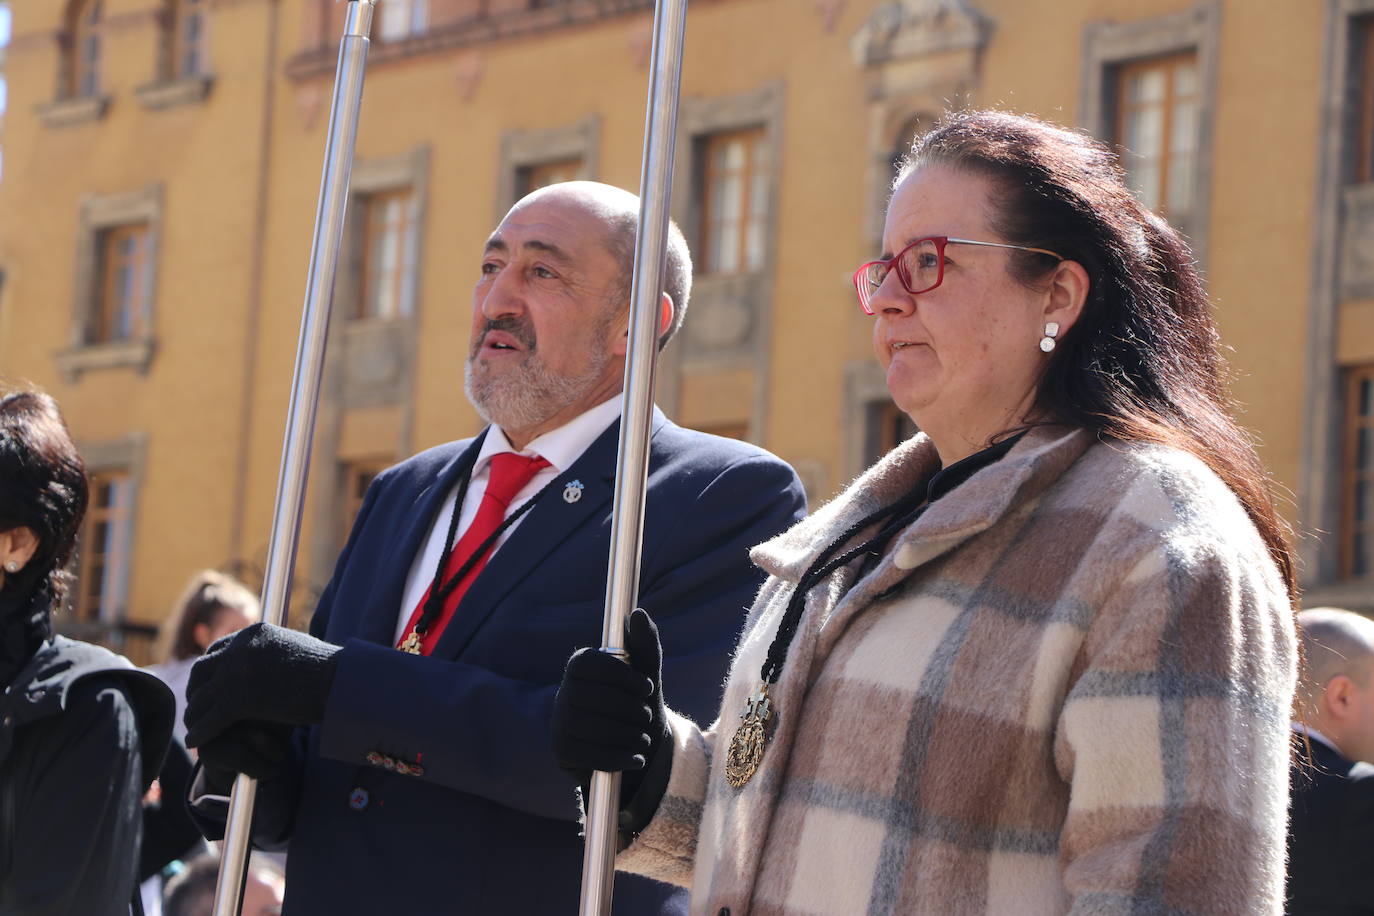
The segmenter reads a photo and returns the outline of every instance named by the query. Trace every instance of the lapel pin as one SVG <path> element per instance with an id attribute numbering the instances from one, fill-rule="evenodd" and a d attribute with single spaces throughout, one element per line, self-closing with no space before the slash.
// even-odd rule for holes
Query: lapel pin
<path id="1" fill-rule="evenodd" d="M 581 498 L 584 485 L 580 480 L 573 480 L 565 485 L 563 492 L 563 498 L 567 504 L 572 504 L 578 502 Z"/>

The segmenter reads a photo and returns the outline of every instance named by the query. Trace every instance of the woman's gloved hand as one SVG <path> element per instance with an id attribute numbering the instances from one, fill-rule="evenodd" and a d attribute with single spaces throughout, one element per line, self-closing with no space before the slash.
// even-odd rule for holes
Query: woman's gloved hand
<path id="1" fill-rule="evenodd" d="M 620 808 L 624 809 L 642 788 L 657 790 L 649 810 L 655 809 L 667 783 L 668 767 L 653 765 L 660 755 L 671 755 L 670 736 L 661 684 L 662 650 L 656 626 L 644 609 L 635 609 L 627 620 L 625 647 L 629 654 L 629 664 L 596 648 L 582 648 L 570 658 L 552 710 L 552 747 L 559 766 L 574 773 L 586 791 L 593 770 L 622 772 Z M 661 773 L 661 785 L 645 786 L 645 772 Z"/>

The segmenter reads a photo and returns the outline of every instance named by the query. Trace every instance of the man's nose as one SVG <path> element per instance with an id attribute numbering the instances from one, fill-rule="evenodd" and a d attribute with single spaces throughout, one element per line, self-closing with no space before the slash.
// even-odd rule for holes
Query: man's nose
<path id="1" fill-rule="evenodd" d="M 491 320 L 509 316 L 523 314 L 525 307 L 524 299 L 517 272 L 511 266 L 496 272 L 482 297 L 479 307 L 483 316 Z"/>

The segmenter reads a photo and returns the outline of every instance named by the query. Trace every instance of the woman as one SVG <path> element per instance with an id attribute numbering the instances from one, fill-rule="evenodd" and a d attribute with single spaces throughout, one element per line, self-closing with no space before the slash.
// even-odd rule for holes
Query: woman
<path id="1" fill-rule="evenodd" d="M 83 466 L 51 398 L 33 391 L 0 396 L 0 684 L 4 689 L 0 699 L 0 914 L 79 914 L 85 916 L 128 913 L 134 889 L 141 828 L 142 797 L 158 771 L 170 737 L 174 702 L 165 685 L 107 650 L 51 634 L 51 616 L 65 595 L 67 566 L 88 498 Z"/>
<path id="2" fill-rule="evenodd" d="M 174 733 L 178 741 L 185 742 L 185 728 L 183 721 L 186 687 L 192 665 L 217 640 L 240 630 L 260 618 L 259 599 L 233 577 L 211 570 L 204 570 L 193 578 L 163 628 L 163 662 L 148 668 L 173 690 L 177 704 Z"/>
<path id="3" fill-rule="evenodd" d="M 717 723 L 707 730 L 662 708 L 654 664 L 657 637 L 643 612 L 632 614 L 627 638 L 633 669 L 587 649 L 572 658 L 554 712 L 554 750 L 567 768 L 624 769 L 621 820 L 630 842 L 617 867 L 693 887 L 693 913 L 1280 913 L 1282 902 L 1289 708 L 1295 677 L 1292 556 L 1251 443 L 1229 414 L 1213 321 L 1189 251 L 1179 235 L 1133 199 L 1110 152 L 1090 138 L 1031 119 L 992 111 L 952 114 L 917 143 L 897 179 L 884 228 L 885 257 L 860 268 L 854 280 L 893 399 L 924 432 L 895 449 L 832 503 L 752 555 L 769 574 L 745 627 Z"/>

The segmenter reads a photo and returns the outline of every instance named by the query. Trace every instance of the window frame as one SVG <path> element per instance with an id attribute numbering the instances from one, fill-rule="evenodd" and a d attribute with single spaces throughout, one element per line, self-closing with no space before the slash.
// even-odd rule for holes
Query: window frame
<path id="1" fill-rule="evenodd" d="M 1356 108 L 1354 112 L 1355 130 L 1353 183 L 1361 184 L 1374 181 L 1374 13 L 1367 13 L 1354 19 L 1351 24 L 1357 58 L 1354 75 L 1355 82 L 1354 97 Z"/>
<path id="2" fill-rule="evenodd" d="M 136 485 L 133 471 L 126 467 L 107 467 L 90 473 L 90 502 L 82 527 L 77 566 L 79 570 L 74 605 L 74 615 L 77 620 L 113 623 L 126 619 L 132 554 L 134 507 L 136 499 Z M 113 496 L 111 506 L 100 506 L 97 494 L 103 485 L 121 484 L 125 498 L 117 505 Z M 105 524 L 108 534 L 98 553 L 93 542 L 94 534 L 100 524 Z M 117 569 L 114 594 L 106 594 L 111 565 Z M 94 575 L 92 567 L 99 559 L 100 576 Z"/>
<path id="3" fill-rule="evenodd" d="M 1374 441 L 1374 409 L 1367 415 L 1360 414 L 1358 393 L 1361 384 L 1366 383 L 1371 386 L 1371 401 L 1374 401 L 1374 362 L 1364 365 L 1349 367 L 1345 370 L 1342 460 L 1340 478 L 1341 501 L 1340 556 L 1340 578 L 1345 581 L 1362 582 L 1374 579 L 1374 564 L 1363 575 L 1355 576 L 1356 502 L 1356 485 L 1362 478 L 1365 485 L 1374 490 L 1374 447 L 1366 457 L 1367 467 L 1358 467 L 1358 433 L 1362 429 L 1368 428 Z M 1374 553 L 1374 517 L 1361 524 L 1358 532 L 1370 539 L 1372 556 Z"/>
<path id="4" fill-rule="evenodd" d="M 354 320 L 395 320 L 414 316 L 416 306 L 418 276 L 419 218 L 419 204 L 414 186 L 403 185 L 357 195 L 360 214 L 358 268 L 358 286 L 353 313 Z M 393 313 L 384 314 L 377 307 L 385 297 L 373 298 L 373 276 L 382 270 L 373 259 L 379 232 L 385 234 L 393 227 L 386 209 L 391 202 L 400 202 L 400 219 L 394 227 L 397 237 L 397 264 L 393 266 L 392 291 L 396 305 Z"/>
<path id="5" fill-rule="evenodd" d="M 517 200 L 536 190 L 558 183 L 580 179 L 585 173 L 585 164 L 582 156 L 571 156 L 554 158 L 518 166 L 516 171 L 515 192 Z"/>
<path id="6" fill-rule="evenodd" d="M 209 0 L 168 0 L 171 4 L 170 32 L 168 36 L 169 57 L 167 68 L 167 77 L 172 80 L 191 78 L 204 75 L 207 71 L 206 50 L 206 27 L 208 18 Z M 193 40 L 186 37 L 187 23 L 193 20 L 198 22 L 197 33 Z M 194 54 L 194 66 L 186 66 L 185 62 L 188 52 Z"/>
<path id="7" fill-rule="evenodd" d="M 64 86 L 60 97 L 70 99 L 88 99 L 101 97 L 100 65 L 103 54 L 103 0 L 75 0 L 71 7 L 68 24 L 69 46 L 66 53 Z M 93 60 L 86 60 L 88 47 L 93 50 Z"/>
<path id="8" fill-rule="evenodd" d="M 764 270 L 769 262 L 766 237 L 756 263 L 750 263 L 750 225 L 757 219 L 762 225 L 765 238 L 771 225 L 771 212 L 767 209 L 760 215 L 753 213 L 754 186 L 757 181 L 769 182 L 772 177 L 771 161 L 765 168 L 758 166 L 761 151 L 768 146 L 767 127 L 764 123 L 701 134 L 696 140 L 700 147 L 698 159 L 701 175 L 698 185 L 700 220 L 697 235 L 697 241 L 702 273 L 714 275 L 750 274 Z M 735 247 L 736 266 L 732 269 L 721 269 L 715 255 L 718 234 L 727 222 L 715 220 L 712 203 L 718 183 L 733 175 L 740 175 L 739 217 L 735 222 L 738 234 Z M 716 153 L 721 147 L 739 140 L 745 140 L 745 161 L 741 170 L 719 169 L 716 165 Z M 771 197 L 765 188 L 765 198 Z"/>
<path id="9" fill-rule="evenodd" d="M 92 346 L 127 342 L 141 338 L 148 315 L 151 286 L 151 231 L 147 222 L 139 221 L 109 226 L 98 231 L 97 242 L 100 275 L 91 309 L 92 320 L 88 323 L 86 344 Z M 131 300 L 118 304 L 117 299 L 122 295 L 115 284 L 117 270 L 126 265 L 133 276 L 128 294 Z M 116 250 L 123 239 L 133 239 L 135 247 L 130 258 L 126 259 Z M 117 333 L 120 316 L 127 314 L 128 333 Z"/>
<path id="10" fill-rule="evenodd" d="M 1201 73 L 1195 50 L 1186 50 L 1169 54 L 1126 61 L 1116 65 L 1113 82 L 1114 102 L 1114 123 L 1112 140 L 1127 175 L 1127 184 L 1131 184 L 1132 166 L 1130 155 L 1152 157 L 1158 164 L 1158 203 L 1151 210 L 1172 222 L 1178 215 L 1171 216 L 1169 204 L 1173 141 L 1175 137 L 1175 109 L 1181 98 L 1176 91 L 1178 69 L 1185 64 L 1193 65 L 1196 79 Z M 1162 111 L 1162 123 L 1159 147 L 1148 152 L 1125 147 L 1128 118 L 1135 111 L 1158 106 Z M 1126 97 L 1129 81 L 1134 75 L 1162 70 L 1165 81 L 1164 97 L 1157 103 L 1131 105 Z M 1200 107 L 1201 95 L 1199 85 L 1190 99 Z M 1194 137 L 1194 145 L 1189 154 L 1196 158 L 1199 154 L 1198 138 Z M 1181 216 L 1183 222 L 1191 222 L 1192 210 Z M 1193 165 L 1194 182 L 1196 186 L 1197 162 Z"/>
<path id="11" fill-rule="evenodd" d="M 379 474 L 396 463 L 395 459 L 379 455 L 368 457 L 341 461 L 342 504 L 344 513 L 341 535 L 345 543 L 361 508 L 367 489 Z"/>

